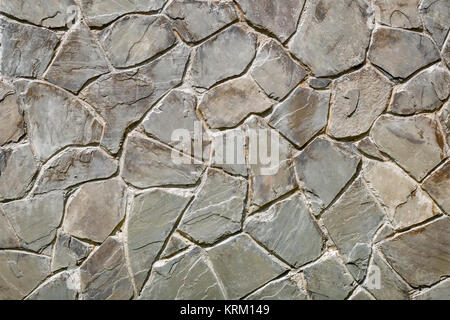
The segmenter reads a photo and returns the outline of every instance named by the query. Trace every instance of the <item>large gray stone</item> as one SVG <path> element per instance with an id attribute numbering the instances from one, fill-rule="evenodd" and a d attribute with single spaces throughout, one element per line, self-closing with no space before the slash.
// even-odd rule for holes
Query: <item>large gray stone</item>
<path id="1" fill-rule="evenodd" d="M 23 113 L 13 86 L 5 82 L 0 80 L 0 146 L 12 142 L 16 142 L 22 137 L 25 132 L 24 124 L 23 119 Z"/>
<path id="2" fill-rule="evenodd" d="M 411 29 L 422 29 L 422 22 L 421 18 L 419 14 L 419 6 L 420 0 L 375 0 L 374 3 L 375 18 L 377 22 L 381 23 L 381 24 L 393 27 Z"/>
<path id="3" fill-rule="evenodd" d="M 126 224 L 126 233 L 127 237 L 126 244 L 128 257 L 133 278 L 138 291 L 141 289 L 155 260 L 158 256 L 163 248 L 167 237 L 169 236 L 181 214 L 185 209 L 192 197 L 191 195 L 166 191 L 157 189 L 140 194 L 134 197 Z"/>
<path id="4" fill-rule="evenodd" d="M 343 138 L 357 136 L 367 132 L 370 128 L 375 120 L 384 110 L 390 98 L 392 86 L 390 82 L 376 71 L 373 67 L 367 66 L 359 70 L 350 74 L 344 76 L 334 82 L 333 89 L 333 103 L 330 110 L 330 120 L 328 128 L 328 132 L 333 136 L 337 138 Z"/>
<path id="5" fill-rule="evenodd" d="M 53 251 L 51 267 L 52 272 L 65 268 L 73 268 L 81 261 L 89 255 L 93 248 L 93 246 L 77 239 L 68 234 L 61 230 L 57 231 L 57 235 Z"/>
<path id="6" fill-rule="evenodd" d="M 289 199 L 276 203 L 267 210 L 256 214 L 247 219 L 245 223 L 244 230 L 248 233 L 255 239 L 288 263 L 296 268 L 310 262 L 319 257 L 322 251 L 323 241 L 320 231 L 311 216 L 308 207 L 300 196 L 296 195 Z"/>
<path id="7" fill-rule="evenodd" d="M 253 293 L 245 299 L 249 300 L 307 300 L 308 297 L 305 288 L 304 280 L 301 274 L 297 273 L 271 282 L 267 285 Z"/>
<path id="8" fill-rule="evenodd" d="M 65 271 L 55 275 L 46 281 L 39 287 L 30 294 L 27 298 L 27 300 L 76 300 L 79 289 L 79 281 L 77 272 L 71 272 Z"/>
<path id="9" fill-rule="evenodd" d="M 192 59 L 191 73 L 192 81 L 194 86 L 208 89 L 218 82 L 231 77 L 239 75 L 246 69 L 255 56 L 256 50 L 256 36 L 242 27 L 235 25 L 223 31 L 213 38 L 209 39 L 198 47 L 195 52 Z"/>
<path id="10" fill-rule="evenodd" d="M 406 78 L 419 69 L 439 59 L 439 52 L 432 41 L 425 35 L 415 32 L 383 27 L 375 29 L 373 35 L 371 45 L 369 49 L 368 58 L 372 63 L 380 68 L 394 78 Z"/>
<path id="11" fill-rule="evenodd" d="M 447 160 L 444 164 L 429 176 L 423 183 L 423 187 L 447 213 L 450 213 L 450 160 Z"/>
<path id="12" fill-rule="evenodd" d="M 441 48 L 445 40 L 447 35 L 450 28 L 450 3 L 446 0 L 423 0 L 418 8 L 423 19 L 424 25 L 435 41 L 437 45 Z"/>
<path id="13" fill-rule="evenodd" d="M 296 56 L 304 63 L 310 67 L 315 76 L 321 77 L 322 76 L 335 75 L 340 73 L 362 63 L 365 58 L 366 49 L 369 44 L 371 30 L 369 24 L 369 5 L 366 1 L 360 0 L 355 1 L 351 0 L 344 0 L 340 1 L 330 0 L 314 0 L 309 2 L 303 13 L 298 30 L 290 42 L 289 46 L 292 53 Z"/>

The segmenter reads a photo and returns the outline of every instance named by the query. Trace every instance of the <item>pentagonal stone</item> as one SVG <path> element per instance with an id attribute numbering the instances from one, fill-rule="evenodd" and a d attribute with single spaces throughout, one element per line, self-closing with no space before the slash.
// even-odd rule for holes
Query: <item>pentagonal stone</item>
<path id="1" fill-rule="evenodd" d="M 137 289 L 141 289 L 155 260 L 164 246 L 166 240 L 180 216 L 188 204 L 192 196 L 187 194 L 177 193 L 161 190 L 153 190 L 138 195 L 134 197 L 129 215 L 126 224 L 126 233 L 127 239 L 126 243 L 131 272 Z"/>
<path id="2" fill-rule="evenodd" d="M 94 1 L 96 0 L 81 0 L 81 6 L 88 25 L 99 27 L 109 23 L 119 17 L 128 13 L 137 12 L 149 12 L 161 9 L 167 0 L 110 0 Z"/>
<path id="3" fill-rule="evenodd" d="M 216 36 L 208 40 L 197 48 L 192 59 L 191 75 L 194 87 L 210 88 L 218 82 L 231 77 L 241 74 L 247 67 L 254 58 L 256 50 L 256 36 L 240 26 L 235 25 L 223 31 Z"/>
<path id="4" fill-rule="evenodd" d="M 415 178 L 419 180 L 426 176 L 428 172 L 440 163 L 445 156 L 444 147 L 445 139 L 440 129 L 437 121 L 434 117 L 426 115 L 419 115 L 406 118 L 387 115 L 382 115 L 375 123 L 371 132 L 371 136 L 381 151 L 385 152 L 389 155 Z"/>
<path id="5" fill-rule="evenodd" d="M 208 256 L 211 261 L 216 274 L 222 283 L 229 299 L 237 299 L 251 292 L 271 280 L 275 278 L 287 270 L 285 266 L 269 257 L 260 247 L 245 234 L 231 238 L 209 249 L 208 250 Z"/>
<path id="6" fill-rule="evenodd" d="M 41 28 L 16 22 L 2 17 L 0 20 L 0 24 L 2 27 L 0 31 L 0 41 L 1 45 L 0 54 L 0 72 L 4 75 L 15 77 L 39 77 L 43 74 L 51 60 L 55 49 L 59 41 L 59 39 L 54 32 Z"/>
<path id="7" fill-rule="evenodd" d="M 328 131 L 333 137 L 342 138 L 361 135 L 369 130 L 375 120 L 384 110 L 390 98 L 392 86 L 390 82 L 384 77 L 375 71 L 373 67 L 367 66 L 353 73 L 346 75 L 335 81 L 333 88 L 333 103 L 330 110 L 330 119 Z"/>
<path id="8" fill-rule="evenodd" d="M 44 161 L 57 152 L 67 146 L 72 145 L 85 145 L 95 143 L 99 143 L 102 136 L 103 128 L 103 124 L 85 107 L 81 101 L 62 90 L 50 85 L 41 83 L 33 82 L 28 85 L 23 95 L 23 107 L 25 111 L 28 135 L 34 152 L 39 159 Z"/>
<path id="9" fill-rule="evenodd" d="M 182 154 L 158 142 L 136 134 L 132 134 L 128 139 L 125 148 L 122 176 L 125 181 L 139 188 L 144 188 L 169 185 L 180 185 L 195 184 L 203 172 L 204 166 L 196 160 Z"/>
<path id="10" fill-rule="evenodd" d="M 29 144 L 25 144 L 14 147 L 6 147 L 0 150 L 0 200 L 6 200 L 22 198 L 31 186 L 34 176 L 38 169 L 38 163 L 35 159 Z"/>
<path id="11" fill-rule="evenodd" d="M 123 246 L 121 242 L 116 237 L 109 237 L 80 267 L 80 278 L 81 290 L 80 299 L 85 300 L 125 300 L 130 299 L 133 295 L 133 288 L 132 281 L 128 273 L 128 268 L 126 264 Z"/>
<path id="12" fill-rule="evenodd" d="M 4 81 L 0 81 L 0 146 L 10 142 L 16 142 L 22 137 L 25 132 L 23 121 L 23 113 L 18 100 L 14 87 Z"/>
<path id="13" fill-rule="evenodd" d="M 353 289 L 355 287 L 353 278 L 348 272 L 343 264 L 339 259 L 336 253 L 332 253 L 324 256 L 318 261 L 304 269 L 304 275 L 305 277 L 307 290 L 313 300 L 344 300 Z"/>
<path id="14" fill-rule="evenodd" d="M 360 0 L 356 1 L 350 0 L 337 1 L 333 0 L 314 0 L 309 3 L 302 15 L 299 28 L 289 44 L 291 51 L 295 55 L 304 63 L 310 67 L 315 76 L 319 77 L 338 74 L 355 66 L 363 62 L 365 58 L 366 49 L 369 44 L 371 30 L 368 23 L 369 17 L 369 5 L 364 1 Z"/>
<path id="15" fill-rule="evenodd" d="M 311 204 L 314 214 L 320 214 L 322 210 L 326 208 L 351 179 L 356 172 L 361 158 L 350 144 L 333 142 L 323 137 L 319 137 L 312 142 L 296 159 L 296 170 L 307 197 Z"/>
<path id="16" fill-rule="evenodd" d="M 450 3 L 446 0 L 425 0 L 420 3 L 419 10 L 422 16 L 425 28 L 428 30 L 438 46 L 441 47 L 445 40 L 447 35 L 450 28 Z"/>
<path id="17" fill-rule="evenodd" d="M 133 123 L 141 119 L 154 103 L 169 90 L 180 83 L 184 72 L 189 55 L 189 48 L 183 45 L 179 45 L 154 61 L 136 70 L 109 74 L 101 77 L 82 91 L 80 95 L 84 99 L 97 110 L 106 121 L 105 131 L 102 140 L 102 144 L 112 152 L 116 153 L 119 151 L 126 128 Z"/>
<path id="18" fill-rule="evenodd" d="M 271 282 L 267 285 L 253 293 L 245 299 L 249 300 L 307 300 L 307 294 L 305 289 L 304 280 L 301 274 L 294 274 Z"/>
<path id="19" fill-rule="evenodd" d="M 84 23 L 79 23 L 70 30 L 66 38 L 46 74 L 45 79 L 72 92 L 78 92 L 88 80 L 108 72 L 109 70 L 106 60 L 92 33 Z"/>
<path id="20" fill-rule="evenodd" d="M 276 107 L 270 119 L 269 124 L 278 130 L 291 141 L 301 148 L 304 145 L 327 125 L 329 104 L 330 100 L 330 91 L 317 91 L 308 88 L 298 87 L 285 101 Z"/>
<path id="21" fill-rule="evenodd" d="M 282 2 L 269 0 L 237 0 L 237 2 L 247 18 L 252 24 L 273 34 L 283 42 L 285 41 L 295 32 L 300 14 L 304 6 L 305 0 L 286 0 Z"/>
<path id="22" fill-rule="evenodd" d="M 450 213 L 450 161 L 448 161 L 445 163 L 428 177 L 423 183 L 423 187 L 447 213 Z"/>
<path id="23" fill-rule="evenodd" d="M 31 200 L 22 200 L 10 202 L 2 205 L 3 209 L 18 237 L 23 248 L 39 251 L 45 247 L 53 241 L 56 234 L 56 230 L 60 225 L 64 209 L 64 195 L 60 192 L 55 192 L 32 198 Z"/>
<path id="24" fill-rule="evenodd" d="M 208 169 L 206 173 L 205 180 L 197 194 L 195 199 L 185 213 L 180 223 L 179 230 L 196 240 L 197 242 L 211 244 L 221 238 L 234 233 L 240 230 L 245 202 L 247 195 L 247 181 L 242 178 L 237 178 L 215 169 Z"/>
<path id="25" fill-rule="evenodd" d="M 448 231 L 450 227 L 450 217 L 444 217 L 440 219 L 421 227 L 399 235 L 381 244 L 380 248 L 389 263 L 396 271 L 400 275 L 413 287 L 428 286 L 439 281 L 443 277 L 449 275 L 450 265 L 450 235 Z"/>
<path id="26" fill-rule="evenodd" d="M 192 299 L 199 300 L 221 300 L 226 299 L 214 272 L 199 246 L 192 249 L 170 259 L 156 262 L 154 266 L 149 279 L 139 299 L 144 300 L 188 300 Z"/>
<path id="27" fill-rule="evenodd" d="M 441 64 L 438 64 L 427 69 L 421 72 L 406 83 L 401 85 L 395 89 L 391 103 L 388 110 L 396 114 L 409 115 L 426 111 L 432 111 L 441 107 L 450 94 L 450 73 L 446 67 Z"/>
<path id="28" fill-rule="evenodd" d="M 26 300 L 76 300 L 79 288 L 79 281 L 77 272 L 72 272 L 64 271 L 52 277 L 46 281 L 29 295 Z"/>
<path id="29" fill-rule="evenodd" d="M 252 113 L 260 113 L 265 111 L 272 106 L 272 102 L 249 76 L 245 76 L 240 78 L 223 83 L 212 89 L 205 94 L 198 108 L 203 114 L 208 125 L 212 128 L 230 128 L 238 124 Z"/>
<path id="30" fill-rule="evenodd" d="M 310 262 L 319 257 L 322 251 L 323 243 L 322 237 L 317 226 L 311 217 L 307 206 L 299 196 L 295 196 L 287 200 L 278 202 L 267 210 L 256 214 L 247 219 L 245 223 L 244 230 L 248 233 L 255 239 L 288 263 L 296 268 Z"/>
<path id="31" fill-rule="evenodd" d="M 412 29 L 422 29 L 422 23 L 418 8 L 419 6 L 420 0 L 375 0 L 374 5 L 375 17 L 376 21 L 384 25 L 401 28 Z"/>
<path id="32" fill-rule="evenodd" d="M 36 0 L 31 3 L 24 3 L 23 0 L 4 0 L 0 2 L 0 11 L 9 15 L 32 23 L 36 25 L 40 25 L 45 27 L 56 28 L 64 27 L 66 24 L 68 11 L 70 6 L 74 6 L 75 2 L 72 0 Z"/>
<path id="33" fill-rule="evenodd" d="M 38 194 L 48 192 L 54 190 L 63 190 L 80 183 L 98 179 L 104 179 L 113 175 L 117 170 L 119 163 L 105 152 L 99 148 L 90 148 L 69 148 L 50 160 L 43 169 L 36 184 L 37 186 L 34 192 Z"/>
<path id="34" fill-rule="evenodd" d="M 176 39 L 172 31 L 171 26 L 167 18 L 163 16 L 132 15 L 123 17 L 104 30 L 99 35 L 99 39 L 108 56 L 109 59 L 114 66 L 123 68 L 133 66 L 151 58 L 170 47 L 175 43 Z"/>
<path id="35" fill-rule="evenodd" d="M 5 300 L 20 300 L 26 296 L 42 281 L 50 274 L 50 258 L 45 256 L 30 253 L 22 251 L 0 251 L 0 274 L 2 275 L 0 278 L 0 286 L 3 290 L 0 290 L 0 299 Z"/>
<path id="36" fill-rule="evenodd" d="M 450 300 L 450 279 L 446 279 L 429 289 L 424 290 L 414 297 L 415 300 Z"/>
<path id="37" fill-rule="evenodd" d="M 231 1 L 221 1 L 183 0 L 175 0 L 170 3 L 163 12 L 173 20 L 173 26 L 186 42 L 197 42 L 202 40 L 236 20 L 237 16 Z"/>
<path id="38" fill-rule="evenodd" d="M 87 257 L 92 250 L 93 246 L 89 244 L 83 242 L 75 238 L 61 230 L 57 231 L 57 235 L 54 247 L 53 252 L 51 267 L 52 272 L 65 268 L 70 268 L 75 266 L 82 260 Z"/>
<path id="39" fill-rule="evenodd" d="M 87 183 L 80 187 L 68 202 L 63 227 L 64 231 L 72 235 L 82 239 L 88 239 L 97 242 L 102 242 L 109 236 L 125 215 L 126 198 L 125 196 L 126 188 L 118 179 L 107 180 L 107 181 Z"/>
<path id="40" fill-rule="evenodd" d="M 368 57 L 370 61 L 394 78 L 406 78 L 419 69 L 439 59 L 439 52 L 431 40 L 426 36 L 419 33 L 390 28 L 380 27 L 374 31 Z"/>

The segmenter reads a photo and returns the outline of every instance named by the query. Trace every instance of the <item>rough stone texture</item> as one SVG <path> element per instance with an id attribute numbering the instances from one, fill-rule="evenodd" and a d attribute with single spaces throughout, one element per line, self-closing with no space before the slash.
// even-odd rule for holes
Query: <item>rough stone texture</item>
<path id="1" fill-rule="evenodd" d="M 308 297 L 305 288 L 304 284 L 304 280 L 301 274 L 294 274 L 271 282 L 267 285 L 253 293 L 245 299 L 252 300 L 307 300 Z"/>
<path id="2" fill-rule="evenodd" d="M 23 135 L 25 133 L 23 119 L 23 113 L 19 104 L 18 98 L 15 91 L 14 87 L 4 81 L 0 81 L 0 146 L 12 142 L 17 142 Z"/>
<path id="3" fill-rule="evenodd" d="M 446 161 L 441 167 L 430 175 L 424 182 L 423 187 L 430 195 L 446 212 L 450 212 L 450 196 L 449 198 L 450 190 L 450 161 Z"/>
<path id="4" fill-rule="evenodd" d="M 20 245 L 19 239 L 18 239 L 14 230 L 11 224 L 8 220 L 2 207 L 0 207 L 0 248 L 3 249 L 7 249 L 18 248 Z"/>
<path id="5" fill-rule="evenodd" d="M 297 56 L 301 61 L 310 67 L 314 75 L 319 77 L 338 74 L 355 66 L 362 63 L 365 58 L 365 53 L 366 49 L 369 44 L 370 35 L 369 16 L 370 12 L 368 3 L 362 0 L 355 1 L 351 0 L 336 1 L 334 0 L 314 0 L 309 2 L 302 16 L 298 30 L 290 42 L 289 46 L 293 54 Z"/>
<path id="6" fill-rule="evenodd" d="M 164 250 L 161 254 L 161 258 L 165 259 L 175 255 L 186 249 L 191 246 L 191 243 L 177 232 L 175 232 L 169 240 Z"/>
<path id="7" fill-rule="evenodd" d="M 414 299 L 419 300 L 450 300 L 450 279 L 446 279 L 432 288 L 425 290 L 414 297 Z"/>
<path id="8" fill-rule="evenodd" d="M 31 293 L 27 298 L 27 300 L 76 300 L 77 294 L 79 290 L 78 287 L 78 274 L 71 272 L 64 271 L 56 275 L 49 279 L 43 284 L 38 288 Z"/>
<path id="9" fill-rule="evenodd" d="M 374 3 L 375 18 L 377 22 L 381 23 L 381 24 L 393 27 L 409 29 L 422 29 L 422 23 L 421 18 L 419 12 L 419 8 L 420 0 L 375 0 Z"/>
<path id="10" fill-rule="evenodd" d="M 361 300 L 359 301 L 368 300 L 376 300 L 374 297 L 369 294 L 366 290 L 361 287 L 357 287 L 359 288 L 355 289 L 351 296 L 348 300 Z"/>
<path id="11" fill-rule="evenodd" d="M 424 35 L 414 32 L 381 27 L 374 31 L 371 45 L 369 49 L 368 58 L 372 63 L 379 67 L 389 75 L 395 78 L 406 78 L 419 69 L 439 59 L 439 53 L 431 39 Z"/>
<path id="12" fill-rule="evenodd" d="M 425 27 L 432 36 L 438 46 L 441 47 L 444 42 L 450 28 L 450 21 L 449 17 L 450 13 L 450 3 L 445 0 L 439 0 L 435 1 L 431 0 L 424 0 L 420 3 L 419 10 L 422 16 Z"/>
<path id="13" fill-rule="evenodd" d="M 93 246 L 77 239 L 68 234 L 63 231 L 58 231 L 57 236 L 55 243 L 54 248 L 51 267 L 52 272 L 65 268 L 69 267 L 70 268 L 75 267 L 81 261 L 89 255 L 93 248 Z"/>

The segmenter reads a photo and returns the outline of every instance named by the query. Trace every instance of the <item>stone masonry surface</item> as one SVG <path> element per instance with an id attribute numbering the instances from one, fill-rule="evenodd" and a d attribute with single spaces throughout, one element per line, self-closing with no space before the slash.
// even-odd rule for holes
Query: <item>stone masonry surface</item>
<path id="1" fill-rule="evenodd" d="M 392 299 L 450 299 L 450 0 L 0 0 L 0 299 L 345 299 L 355 300 Z M 250 162 L 252 144 L 246 135 L 237 150 L 241 163 L 217 163 L 222 138 L 230 134 L 247 134 L 252 130 L 266 130 L 279 140 L 277 171 L 263 175 L 262 164 Z M 192 134 L 200 130 L 201 153 L 190 150 L 195 141 L 174 142 L 173 134 L 178 128 Z M 174 153 L 185 162 L 174 162 Z"/>

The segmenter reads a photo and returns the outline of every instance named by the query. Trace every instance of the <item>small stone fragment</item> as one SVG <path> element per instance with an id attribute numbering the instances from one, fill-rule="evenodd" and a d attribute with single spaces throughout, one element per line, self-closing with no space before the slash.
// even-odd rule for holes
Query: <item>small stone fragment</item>
<path id="1" fill-rule="evenodd" d="M 76 300 L 77 295 L 79 290 L 79 283 L 78 276 L 76 272 L 72 272 L 64 271 L 54 276 L 49 279 L 32 293 L 32 294 L 27 297 L 27 300 Z"/>
<path id="2" fill-rule="evenodd" d="M 133 295 L 133 287 L 131 279 L 128 273 L 128 269 L 126 265 L 123 247 L 121 242 L 116 237 L 110 237 L 81 265 L 80 270 L 81 300 L 125 300 L 130 299 Z"/>
<path id="3" fill-rule="evenodd" d="M 328 113 L 330 99 L 330 95 L 329 91 L 317 91 L 308 88 L 298 87 L 290 97 L 282 103 L 276 107 L 270 119 L 269 124 L 280 131 L 283 135 L 295 143 L 299 147 L 303 146 L 320 131 L 327 125 Z"/>
<path id="4" fill-rule="evenodd" d="M 231 1 L 224 1 L 180 0 L 173 1 L 166 7 L 165 12 L 173 21 L 174 27 L 186 42 L 199 42 L 237 19 L 237 15 L 234 9 Z"/>
<path id="5" fill-rule="evenodd" d="M 355 144 L 355 145 L 361 153 L 362 153 L 375 159 L 380 160 L 382 161 L 386 159 L 377 148 L 376 144 L 370 136 L 367 136 L 356 143 Z"/>
<path id="6" fill-rule="evenodd" d="M 431 35 L 437 44 L 440 49 L 445 40 L 447 35 L 450 28 L 450 3 L 446 0 L 423 0 L 419 7 L 420 14 L 422 15 L 425 28 L 429 31 Z"/>
<path id="7" fill-rule="evenodd" d="M 406 78 L 419 69 L 439 59 L 439 52 L 431 40 L 425 35 L 414 32 L 384 27 L 380 27 L 374 31 L 371 45 L 369 49 L 368 58 L 372 63 L 379 67 L 390 76 L 394 78 Z"/>
<path id="8" fill-rule="evenodd" d="M 23 113 L 19 103 L 17 95 L 15 93 L 14 87 L 8 84 L 4 81 L 0 80 L 0 146 L 10 142 L 16 142 L 22 137 L 25 132 L 23 121 Z"/>
<path id="9" fill-rule="evenodd" d="M 360 287 L 359 287 L 355 289 L 350 298 L 347 300 L 358 300 L 362 301 L 367 300 L 375 300 L 364 288 Z"/>
<path id="10" fill-rule="evenodd" d="M 442 50 L 442 56 L 448 67 L 450 67 L 450 36 L 445 43 Z"/>
<path id="11" fill-rule="evenodd" d="M 253 215 L 245 221 L 244 230 L 252 236 L 256 240 L 261 243 L 267 248 L 296 268 L 310 262 L 319 257 L 322 251 L 323 244 L 323 240 L 319 229 L 311 217 L 307 206 L 299 196 L 295 196 L 287 200 L 279 202 L 272 206 L 266 211 Z"/>
<path id="12" fill-rule="evenodd" d="M 415 300 L 450 300 L 450 279 L 446 279 L 429 289 L 423 291 L 414 297 Z"/>
<path id="13" fill-rule="evenodd" d="M 316 89 L 324 89 L 328 87 L 332 81 L 331 79 L 325 78 L 309 78 L 308 83 L 311 88 Z"/>
<path id="14" fill-rule="evenodd" d="M 392 87 L 391 83 L 377 72 L 372 66 L 367 66 L 357 71 L 346 75 L 335 81 L 333 88 L 333 103 L 330 110 L 330 120 L 328 128 L 328 132 L 333 136 L 337 138 L 344 138 L 357 136 L 367 132 L 377 118 L 385 109 L 390 98 Z"/>
<path id="15" fill-rule="evenodd" d="M 167 243 L 167 244 L 164 250 L 161 254 L 161 258 L 164 259 L 171 257 L 190 247 L 191 246 L 191 242 L 189 242 L 186 238 L 182 237 L 179 233 L 175 232 L 171 237 Z"/>
<path id="16" fill-rule="evenodd" d="M 208 89 L 218 82 L 231 77 L 241 74 L 247 67 L 254 58 L 256 50 L 256 36 L 239 26 L 235 25 L 223 31 L 219 34 L 200 45 L 196 50 L 192 60 L 191 75 L 194 86 Z"/>
<path id="17" fill-rule="evenodd" d="M 307 294 L 305 290 L 304 280 L 301 274 L 294 274 L 271 282 L 267 285 L 257 291 L 246 298 L 248 300 L 307 300 Z"/>
<path id="18" fill-rule="evenodd" d="M 92 250 L 93 246 L 89 244 L 83 242 L 60 230 L 57 232 L 56 243 L 55 241 L 54 252 L 52 258 L 51 268 L 52 272 L 65 268 L 69 267 L 70 268 L 75 266 L 83 259 L 87 257 Z"/>
<path id="19" fill-rule="evenodd" d="M 211 158 L 213 167 L 221 168 L 226 172 L 235 175 L 240 175 L 246 177 L 248 174 L 246 156 L 247 141 L 246 140 L 247 136 L 242 126 L 234 129 L 217 131 L 212 133 L 212 156 Z"/>
<path id="20" fill-rule="evenodd" d="M 228 299 L 238 299 L 258 288 L 287 270 L 285 266 L 274 260 L 270 257 L 246 235 L 242 234 L 229 239 L 209 249 L 208 250 L 208 255 L 213 265 L 215 272 L 220 279 L 227 293 Z"/>
<path id="21" fill-rule="evenodd" d="M 312 142 L 296 159 L 296 170 L 307 197 L 312 206 L 313 212 L 316 215 L 320 214 L 322 210 L 326 208 L 344 187 L 354 175 L 360 162 L 360 157 L 350 144 L 333 142 L 327 138 L 319 137 Z"/>
<path id="22" fill-rule="evenodd" d="M 418 8 L 419 6 L 420 0 L 375 0 L 374 3 L 375 18 L 377 22 L 381 23 L 381 24 L 393 27 L 409 29 L 422 29 L 422 23 Z"/>
<path id="23" fill-rule="evenodd" d="M 450 213 L 450 160 L 449 160 L 443 164 L 443 165 L 424 181 L 423 186 L 424 190 L 428 192 L 433 199 L 448 213 Z"/>
<path id="24" fill-rule="evenodd" d="M 87 81 L 97 76 L 107 73 L 109 69 L 105 58 L 92 33 L 84 23 L 79 23 L 70 30 L 68 35 L 57 54 L 45 76 L 45 79 L 54 84 L 76 93 L 80 90 Z"/>
<path id="25" fill-rule="evenodd" d="M 447 141 L 447 145 L 449 149 L 450 147 L 450 101 L 447 101 L 447 102 L 442 108 L 440 112 L 438 113 L 440 122 L 442 126 L 442 129 Z"/>

